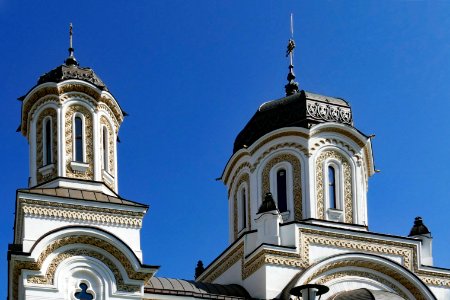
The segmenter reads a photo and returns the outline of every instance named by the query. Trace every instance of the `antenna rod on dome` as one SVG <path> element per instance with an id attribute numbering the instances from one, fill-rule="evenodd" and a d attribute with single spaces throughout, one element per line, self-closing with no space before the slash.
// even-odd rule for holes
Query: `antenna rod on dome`
<path id="1" fill-rule="evenodd" d="M 73 39 L 73 27 L 72 23 L 70 23 L 69 28 L 69 47 L 68 52 L 69 50 L 69 56 L 65 61 L 66 65 L 70 66 L 71 65 L 78 65 L 78 63 L 75 58 L 74 56 Z"/>
<path id="2" fill-rule="evenodd" d="M 288 42 L 286 53 L 286 57 L 289 57 L 289 72 L 287 78 L 288 82 L 289 83 L 285 85 L 286 96 L 292 95 L 298 93 L 299 91 L 298 83 L 294 81 L 296 77 L 293 71 L 294 66 L 293 63 L 293 52 L 295 48 L 295 43 L 293 37 L 293 31 L 294 33 L 293 24 L 293 13 L 291 13 L 290 20 L 290 29 L 291 37 Z"/>

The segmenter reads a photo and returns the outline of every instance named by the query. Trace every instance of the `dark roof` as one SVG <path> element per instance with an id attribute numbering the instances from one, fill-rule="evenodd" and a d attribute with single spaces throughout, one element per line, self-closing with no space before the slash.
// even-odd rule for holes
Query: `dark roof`
<path id="1" fill-rule="evenodd" d="M 244 128 L 238 135 L 235 140 L 233 152 L 234 153 L 243 148 L 248 147 L 261 137 L 266 134 L 277 129 L 285 127 L 297 127 L 310 128 L 312 125 L 325 122 L 336 122 L 348 125 L 353 126 L 352 115 L 350 105 L 345 100 L 338 98 L 320 95 L 303 91 L 280 99 L 267 102 L 261 105 L 257 111 Z"/>
<path id="2" fill-rule="evenodd" d="M 247 291 L 241 286 L 236 284 L 225 285 L 209 283 L 197 282 L 189 280 L 176 279 L 159 277 L 152 277 L 147 283 L 144 289 L 144 293 L 150 293 L 171 295 L 188 296 L 207 299 L 223 299 L 223 300 L 240 298 L 241 299 L 251 299 L 251 297 Z"/>
<path id="3" fill-rule="evenodd" d="M 147 205 L 124 199 L 119 196 L 112 196 L 104 193 L 93 191 L 58 187 L 56 188 L 39 188 L 23 189 L 19 189 L 18 191 L 32 194 L 36 194 L 53 196 L 74 199 L 107 203 L 132 206 L 139 207 L 148 207 Z"/>
<path id="4" fill-rule="evenodd" d="M 421 217 L 416 217 L 414 223 L 414 224 L 409 234 L 409 236 L 413 236 L 429 234 L 431 233 L 428 229 L 423 223 L 423 221 Z"/>
<path id="5" fill-rule="evenodd" d="M 53 82 L 58 83 L 66 80 L 73 79 L 83 80 L 92 84 L 99 88 L 99 89 L 107 91 L 108 90 L 106 86 L 99 77 L 95 73 L 91 68 L 85 67 L 80 67 L 75 64 L 66 65 L 68 64 L 63 64 L 48 72 L 42 75 L 38 80 L 37 85 L 39 85 L 48 82 Z"/>
<path id="6" fill-rule="evenodd" d="M 259 208 L 257 213 L 259 214 L 271 211 L 278 210 L 277 208 L 274 200 L 271 193 L 266 193 L 265 196 L 264 200 L 263 200 L 261 205 Z"/>
<path id="7" fill-rule="evenodd" d="M 333 300 L 406 300 L 403 298 L 396 294 L 390 292 L 384 291 L 379 291 L 371 290 L 364 288 L 348 291 L 340 293 L 333 298 Z"/>

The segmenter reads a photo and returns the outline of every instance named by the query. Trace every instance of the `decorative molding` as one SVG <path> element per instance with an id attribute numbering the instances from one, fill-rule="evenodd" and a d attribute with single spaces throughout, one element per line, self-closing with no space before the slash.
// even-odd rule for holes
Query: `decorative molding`
<path id="1" fill-rule="evenodd" d="M 327 275 L 321 278 L 314 283 L 325 285 L 333 280 L 350 276 L 355 277 L 360 277 L 366 279 L 370 279 L 380 283 L 388 287 L 393 290 L 399 295 L 405 299 L 408 299 L 407 295 L 399 288 L 390 281 L 382 277 L 369 272 L 360 271 L 351 271 L 340 271 L 330 274 L 332 275 Z"/>
<path id="2" fill-rule="evenodd" d="M 229 198 L 232 190 L 233 185 L 233 181 L 234 183 L 237 175 L 240 174 L 241 170 L 245 169 L 243 168 L 248 168 L 250 172 L 252 168 L 252 165 L 248 162 L 243 162 L 237 169 L 233 176 L 230 187 L 228 190 L 228 196 Z"/>
<path id="3" fill-rule="evenodd" d="M 93 125 L 93 118 L 91 112 L 83 106 L 75 104 L 68 107 L 66 111 L 65 118 L 65 132 L 66 166 L 66 176 L 73 178 L 89 180 L 94 180 L 94 176 L 93 172 L 94 168 Z M 86 155 L 85 158 L 85 162 L 89 164 L 89 168 L 84 172 L 78 172 L 72 169 L 70 163 L 73 159 L 73 115 L 77 112 L 83 114 L 84 118 L 84 130 L 85 134 L 84 139 Z"/>
<path id="4" fill-rule="evenodd" d="M 290 131 L 286 131 L 278 133 L 268 137 L 257 143 L 255 141 L 256 146 L 250 151 L 244 148 L 242 152 L 234 158 L 232 157 L 229 162 L 231 164 L 227 171 L 223 177 L 223 183 L 227 183 L 230 176 L 233 170 L 233 169 L 241 157 L 248 155 L 252 155 L 257 152 L 260 148 L 271 141 L 281 137 L 290 136 L 300 137 L 306 139 L 307 139 L 311 136 L 309 134 L 297 131 L 289 130 Z"/>
<path id="5" fill-rule="evenodd" d="M 364 260 L 359 260 L 351 259 L 353 260 L 341 261 L 335 262 L 324 266 L 313 273 L 305 282 L 311 282 L 325 273 L 333 270 L 348 267 L 359 267 L 376 271 L 392 278 L 400 284 L 412 294 L 416 300 L 424 300 L 428 299 L 410 280 L 410 279 L 405 277 L 404 275 L 393 269 L 373 262 L 369 262 Z M 408 297 L 404 298 L 408 300 Z"/>
<path id="6" fill-rule="evenodd" d="M 293 197 L 294 215 L 294 220 L 298 221 L 302 219 L 302 191 L 301 170 L 301 166 L 300 161 L 295 155 L 287 153 L 283 153 L 271 159 L 264 167 L 262 174 L 262 191 L 261 195 L 265 195 L 266 193 L 270 192 L 270 172 L 273 166 L 281 162 L 287 162 L 291 164 L 293 170 L 292 183 L 293 189 L 292 193 Z"/>
<path id="7" fill-rule="evenodd" d="M 351 155 L 355 155 L 358 151 L 354 149 L 353 148 L 352 146 L 338 139 L 334 138 L 324 138 L 319 140 L 310 148 L 311 152 L 313 152 L 317 150 L 321 147 L 327 145 L 331 145 L 335 146 L 340 145 L 342 148 L 347 150 Z"/>
<path id="8" fill-rule="evenodd" d="M 236 187 L 233 199 L 233 222 L 234 236 L 234 240 L 236 240 L 238 236 L 238 219 L 239 215 L 238 210 L 238 195 L 240 188 L 239 190 L 240 187 L 244 182 L 247 183 L 246 195 L 247 199 L 247 223 L 248 229 L 251 229 L 251 212 L 250 207 L 251 209 L 250 202 L 250 184 L 249 175 L 248 173 L 244 173 L 240 178 L 237 184 L 236 183 Z"/>
<path id="9" fill-rule="evenodd" d="M 55 168 L 47 174 L 44 175 L 38 170 L 45 165 L 43 165 L 43 122 L 44 118 L 49 117 L 51 118 L 52 130 L 52 153 L 53 159 L 52 163 L 57 167 L 58 158 L 58 134 L 57 117 L 57 113 L 55 109 L 50 107 L 45 109 L 40 113 L 36 123 L 36 172 L 37 184 L 44 182 L 57 176 L 57 168 Z"/>
<path id="10" fill-rule="evenodd" d="M 281 143 L 273 146 L 268 149 L 261 154 L 253 165 L 251 169 L 251 172 L 253 172 L 262 160 L 268 155 L 272 152 L 281 148 L 293 148 L 297 149 L 305 155 L 310 157 L 310 153 L 309 153 L 307 148 L 306 148 L 302 145 L 298 143 L 292 142 L 291 143 L 287 142 L 285 143 Z"/>
<path id="11" fill-rule="evenodd" d="M 153 273 L 147 273 L 135 271 L 131 263 L 122 251 L 107 241 L 101 239 L 96 237 L 84 235 L 72 235 L 70 236 L 63 237 L 52 242 L 42 251 L 36 261 L 28 261 L 12 260 L 12 272 L 13 276 L 12 295 L 12 300 L 18 300 L 18 295 L 19 281 L 22 270 L 29 270 L 40 271 L 44 262 L 50 254 L 58 252 L 56 250 L 66 245 L 79 244 L 90 245 L 102 249 L 113 256 L 114 258 L 118 260 L 125 270 L 129 278 L 135 280 L 141 280 L 146 282 L 152 277 Z M 52 279 L 55 273 L 49 275 Z"/>
<path id="12" fill-rule="evenodd" d="M 409 270 L 414 270 L 414 253 L 416 249 L 414 245 L 404 243 L 388 241 L 384 241 L 371 238 L 362 237 L 351 235 L 336 233 L 326 232 L 308 229 L 300 229 L 300 234 L 301 260 L 308 266 L 312 264 L 309 257 L 310 249 L 311 244 L 345 249 L 350 249 L 359 252 L 393 255 L 402 257 L 402 265 Z"/>
<path id="13" fill-rule="evenodd" d="M 222 259 L 218 260 L 211 269 L 209 268 L 203 272 L 197 280 L 202 282 L 211 283 L 237 262 L 240 260 L 243 261 L 244 251 L 244 243 L 242 242 L 233 249 Z"/>
<path id="14" fill-rule="evenodd" d="M 299 259 L 299 255 L 295 253 L 291 253 L 279 251 L 263 249 L 251 259 L 245 263 L 242 269 L 242 279 L 245 279 L 258 270 L 262 266 L 267 264 L 280 265 L 292 267 L 303 268 L 305 267 Z"/>
<path id="15" fill-rule="evenodd" d="M 125 284 L 122 276 L 119 270 L 111 260 L 104 255 L 95 251 L 87 249 L 72 249 L 67 251 L 60 253 L 55 257 L 49 265 L 46 272 L 44 276 L 34 275 L 30 275 L 26 278 L 28 283 L 43 285 L 51 285 L 54 283 L 54 279 L 55 273 L 57 269 L 61 262 L 71 257 L 76 256 L 92 257 L 100 261 L 106 265 L 110 269 L 114 275 L 118 291 L 129 292 L 139 292 L 142 286 L 136 285 L 131 285 Z"/>
<path id="16" fill-rule="evenodd" d="M 325 212 L 324 208 L 325 204 L 324 189 L 324 180 L 325 176 L 324 163 L 327 159 L 333 158 L 341 162 L 343 170 L 343 197 L 344 219 L 344 223 L 353 223 L 353 203 L 352 180 L 352 173 L 350 165 L 348 161 L 344 156 L 337 152 L 333 150 L 324 150 L 316 159 L 316 188 L 317 210 L 317 218 L 321 219 L 325 219 Z"/>
<path id="17" fill-rule="evenodd" d="M 324 128 L 316 129 L 318 130 L 313 129 L 311 133 L 311 137 L 313 137 L 321 133 L 337 133 L 346 137 L 347 137 L 355 142 L 359 147 L 363 148 L 366 144 L 368 142 L 364 142 L 360 140 L 357 136 L 347 130 L 341 129 L 343 128 L 330 127 L 326 127 Z"/>
<path id="18" fill-rule="evenodd" d="M 307 111 L 307 115 L 315 119 L 334 122 L 344 123 L 350 125 L 353 123 L 352 118 L 351 109 L 348 107 L 342 107 L 335 105 L 307 99 L 306 102 Z"/>
<path id="19" fill-rule="evenodd" d="M 49 101 L 53 101 L 58 102 L 58 97 L 59 95 L 57 87 L 45 87 L 35 91 L 23 105 L 22 108 L 22 117 L 21 121 L 22 133 L 24 136 L 28 136 L 28 132 L 31 118 L 30 117 L 30 112 L 33 106 L 36 108 L 44 103 Z M 53 97 L 45 97 L 50 95 Z M 39 103 L 36 102 L 40 99 Z"/>
<path id="20" fill-rule="evenodd" d="M 19 210 L 19 217 L 22 218 L 25 216 L 51 218 L 55 219 L 76 220 L 86 222 L 94 222 L 112 225 L 138 228 L 142 228 L 142 221 L 144 214 L 140 213 L 107 208 L 90 207 L 87 211 L 85 206 L 44 201 L 40 201 L 24 199 L 20 199 Z M 21 228 L 17 228 L 17 230 L 21 230 Z"/>

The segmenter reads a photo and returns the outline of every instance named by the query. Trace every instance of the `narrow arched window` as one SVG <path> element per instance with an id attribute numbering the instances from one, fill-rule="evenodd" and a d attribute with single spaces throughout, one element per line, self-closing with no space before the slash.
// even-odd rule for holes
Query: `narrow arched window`
<path id="1" fill-rule="evenodd" d="M 74 140 L 75 146 L 75 155 L 74 157 L 76 162 L 83 162 L 83 123 L 81 117 L 77 116 L 76 116 L 74 121 L 75 125 L 75 142 Z"/>
<path id="2" fill-rule="evenodd" d="M 277 198 L 278 208 L 280 212 L 286 212 L 287 210 L 287 189 L 286 191 L 287 185 L 286 171 L 285 169 L 281 169 L 277 171 Z"/>
<path id="3" fill-rule="evenodd" d="M 47 165 L 52 163 L 52 143 L 51 124 L 51 119 L 47 118 L 44 123 L 44 146 L 43 161 L 44 165 Z"/>
<path id="4" fill-rule="evenodd" d="M 329 203 L 329 207 L 332 209 L 338 209 L 337 204 L 336 185 L 336 174 L 335 169 L 333 166 L 329 166 L 328 169 L 328 191 Z"/>
<path id="5" fill-rule="evenodd" d="M 244 188 L 242 188 L 241 193 L 241 213 L 242 211 L 240 218 L 241 216 L 241 225 L 242 223 L 241 229 L 245 228 L 246 226 L 246 201 L 247 203 L 246 194 L 246 189 Z"/>
<path id="6" fill-rule="evenodd" d="M 108 132 L 106 127 L 104 126 L 102 131 L 102 135 L 103 153 L 103 169 L 107 171 L 109 171 L 108 164 Z"/>

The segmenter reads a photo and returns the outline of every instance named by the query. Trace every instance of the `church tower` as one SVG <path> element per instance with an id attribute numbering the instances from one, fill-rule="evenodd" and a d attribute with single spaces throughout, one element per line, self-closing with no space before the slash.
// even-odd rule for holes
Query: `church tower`
<path id="1" fill-rule="evenodd" d="M 263 103 L 235 139 L 232 154 L 224 169 L 221 179 L 227 188 L 229 213 L 229 246 L 197 277 L 196 281 L 220 284 L 240 284 L 256 299 L 292 299 L 290 292 L 293 287 L 310 284 L 326 285 L 330 291 L 323 299 L 355 299 L 365 292 L 369 295 L 377 294 L 388 299 L 435 299 L 425 283 L 427 266 L 432 263 L 431 236 L 419 219 L 409 237 L 390 236 L 370 232 L 368 226 L 367 195 L 369 178 L 375 174 L 371 137 L 358 130 L 354 123 L 351 106 L 346 100 L 301 90 L 295 79 L 293 60 L 294 42 L 292 36 L 288 43 L 289 70 L 285 87 L 285 97 Z"/>
<path id="2" fill-rule="evenodd" d="M 17 190 L 14 239 L 8 250 L 9 270 L 8 300 L 31 299 L 142 299 L 144 284 L 156 271 L 157 267 L 143 265 L 140 244 L 140 232 L 143 218 L 148 209 L 147 205 L 123 199 L 118 193 L 117 148 L 116 144 L 118 132 L 125 114 L 106 86 L 91 68 L 81 67 L 75 58 L 72 43 L 72 29 L 71 25 L 69 56 L 63 64 L 41 76 L 34 87 L 20 99 L 22 103 L 20 132 L 28 139 L 30 167 L 29 187 Z"/>

